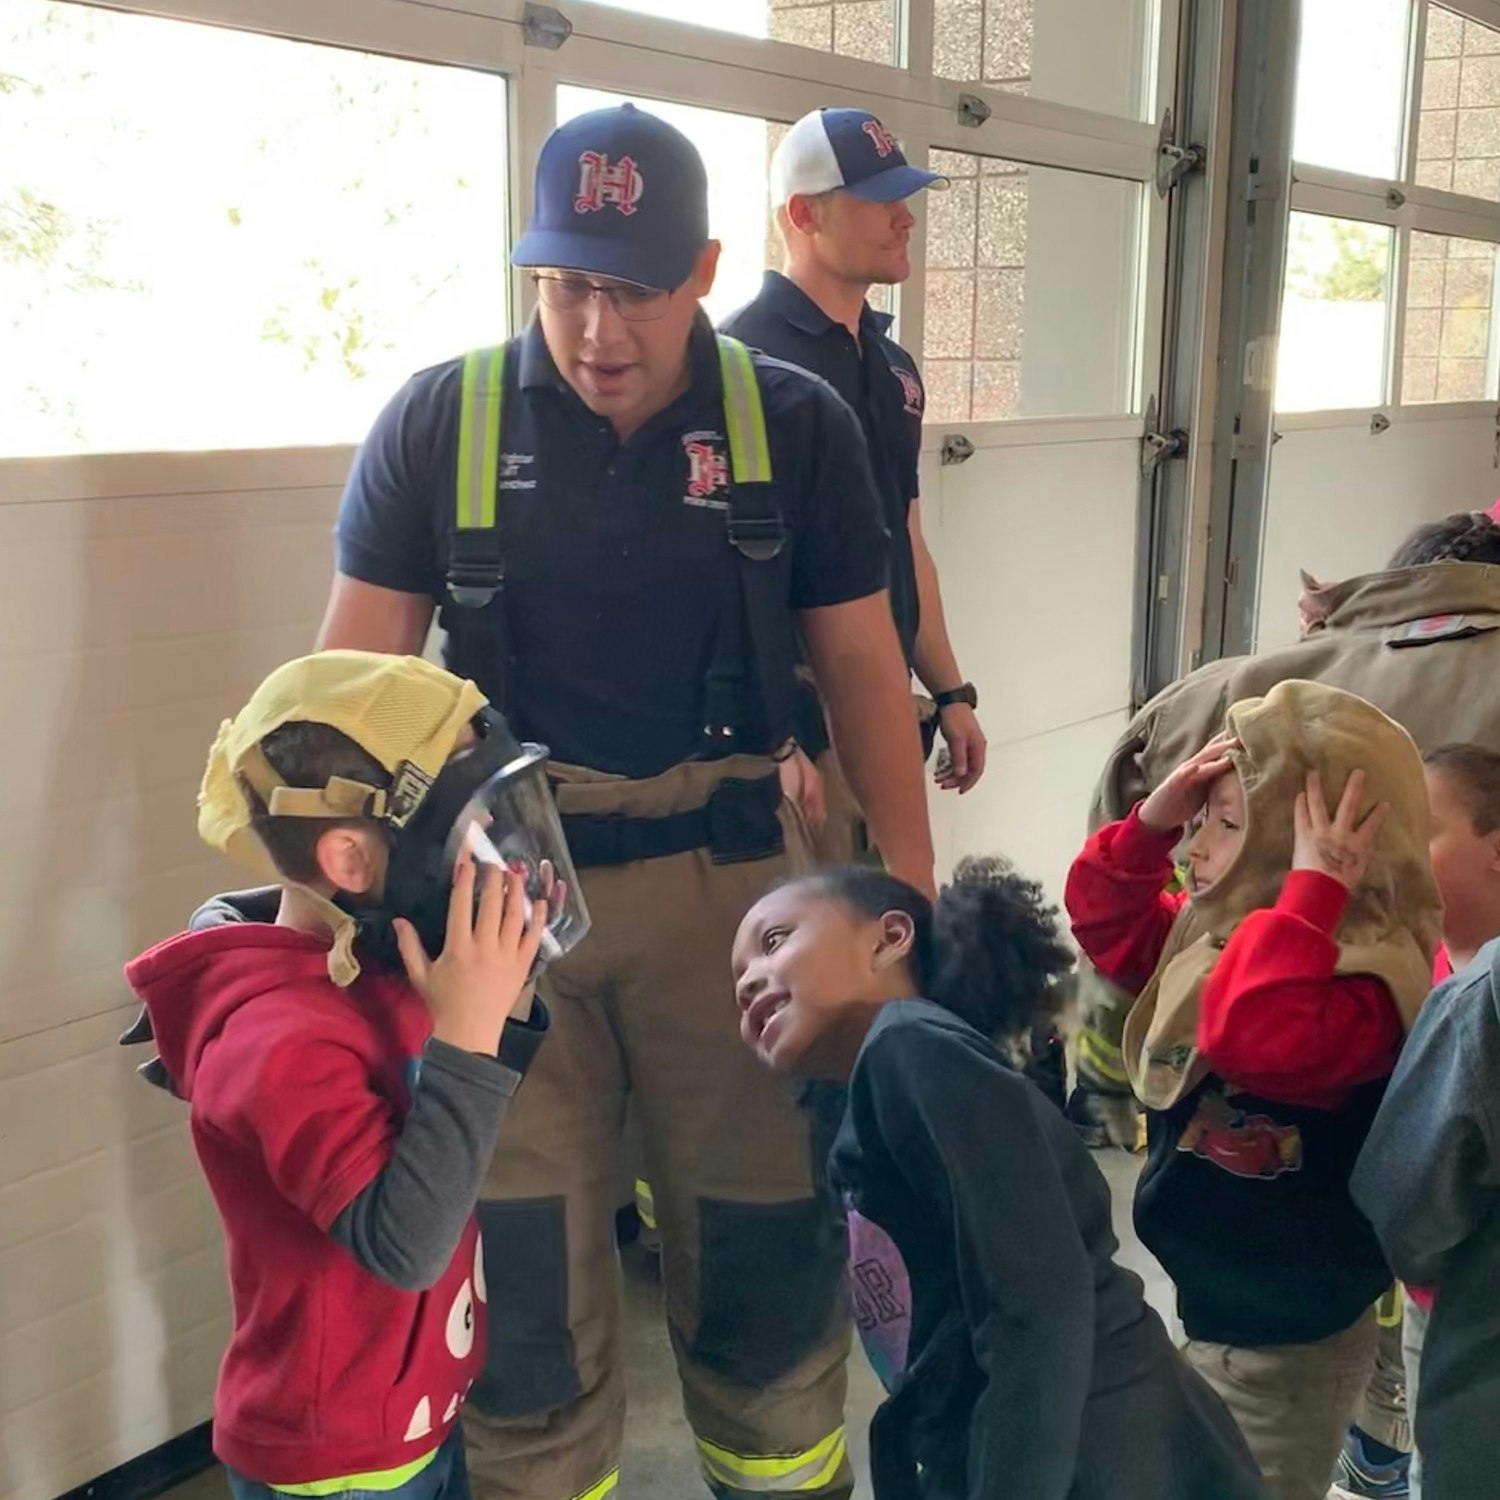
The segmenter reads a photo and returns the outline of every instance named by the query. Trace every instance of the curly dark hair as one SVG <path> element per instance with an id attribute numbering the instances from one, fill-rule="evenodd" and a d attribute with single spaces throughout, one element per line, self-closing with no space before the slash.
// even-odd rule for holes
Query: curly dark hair
<path id="1" fill-rule="evenodd" d="M 1399 547 L 1388 565 L 1392 569 L 1408 568 L 1450 561 L 1500 565 L 1500 525 L 1485 512 L 1462 511 L 1417 528 Z"/>
<path id="2" fill-rule="evenodd" d="M 995 1041 L 1024 1047 L 1033 1030 L 1050 1028 L 1066 1001 L 1066 987 L 1059 982 L 1074 968 L 1074 957 L 1059 933 L 1057 908 L 1047 902 L 1039 884 L 1022 876 L 1003 858 L 987 857 L 964 859 L 934 904 L 910 885 L 878 869 L 854 866 L 826 871 L 810 878 L 822 891 L 868 918 L 896 910 L 913 920 L 913 974 L 924 997 L 947 1008 Z"/>

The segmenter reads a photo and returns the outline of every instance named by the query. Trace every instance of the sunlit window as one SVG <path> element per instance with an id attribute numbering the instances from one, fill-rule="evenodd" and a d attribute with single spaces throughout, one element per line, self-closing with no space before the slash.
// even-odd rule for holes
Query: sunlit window
<path id="1" fill-rule="evenodd" d="M 1394 232 L 1387 227 L 1295 212 L 1290 220 L 1286 277 L 1277 368 L 1276 406 L 1279 411 L 1310 411 L 1381 405 L 1385 397 L 1386 362 Z"/>
<path id="2" fill-rule="evenodd" d="M 8 0 L 0 13 L 0 407 L 0 455 L 305 445 L 357 441 L 397 385 L 413 370 L 506 334 L 506 87 L 501 77 L 202 26 L 39 0 Z"/>
<path id="3" fill-rule="evenodd" d="M 1154 44 L 1155 0 L 982 0 L 934 0 L 934 73 L 941 78 L 980 83 L 1009 92 L 1128 117 L 1139 117 L 1148 111 L 1149 56 Z"/>
<path id="4" fill-rule="evenodd" d="M 1300 162 L 1376 177 L 1394 178 L 1400 175 L 1400 149 L 1404 124 L 1409 33 L 1413 8 L 1410 0 L 1303 0 L 1293 156 Z"/>
<path id="5" fill-rule="evenodd" d="M 1116 413 L 1130 410 L 1136 303 L 1136 248 L 1140 214 L 1140 188 L 1130 183 L 963 153 L 933 151 L 930 166 L 951 178 L 950 190 L 929 195 L 923 361 L 930 421 L 990 420 L 1016 417 Z"/>
<path id="6" fill-rule="evenodd" d="M 877 63 L 893 64 L 899 61 L 898 0 L 707 0 L 602 0 L 607 4 L 641 15 L 684 21 L 750 37 L 771 39 Z"/>

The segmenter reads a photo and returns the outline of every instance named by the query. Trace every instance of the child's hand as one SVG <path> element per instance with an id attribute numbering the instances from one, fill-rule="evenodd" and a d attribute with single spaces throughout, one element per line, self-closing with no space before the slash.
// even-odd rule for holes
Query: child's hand
<path id="1" fill-rule="evenodd" d="M 1309 772 L 1306 791 L 1296 798 L 1293 869 L 1321 871 L 1353 891 L 1365 877 L 1374 843 L 1391 807 L 1386 801 L 1379 804 L 1361 821 L 1357 818 L 1366 778 L 1363 770 L 1356 770 L 1350 776 L 1337 810 L 1331 822 L 1318 772 Z"/>
<path id="2" fill-rule="evenodd" d="M 1194 818 L 1206 803 L 1212 784 L 1233 768 L 1228 753 L 1239 745 L 1232 735 L 1220 735 L 1178 767 L 1147 798 L 1140 808 L 1140 822 L 1156 833 L 1167 834 L 1181 829 Z"/>
<path id="3" fill-rule="evenodd" d="M 479 876 L 473 856 L 465 854 L 456 863 L 443 952 L 432 961 L 410 923 L 398 918 L 395 927 L 399 948 L 410 980 L 430 1011 L 435 1038 L 463 1050 L 496 1057 L 503 1028 L 526 990 L 547 921 L 547 900 L 537 900 L 528 923 L 523 878 L 487 865 Z M 474 899 L 476 878 L 483 882 L 477 910 Z"/>

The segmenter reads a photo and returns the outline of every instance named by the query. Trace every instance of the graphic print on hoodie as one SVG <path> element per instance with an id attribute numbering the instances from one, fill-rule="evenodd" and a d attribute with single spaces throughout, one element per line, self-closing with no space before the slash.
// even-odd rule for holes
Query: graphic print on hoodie
<path id="1" fill-rule="evenodd" d="M 486 1292 L 478 1231 L 472 1215 L 446 1272 L 426 1291 L 406 1292 L 366 1270 L 328 1233 L 336 1218 L 388 1164 L 411 1101 L 413 1066 L 431 1029 L 425 1008 L 403 978 L 370 970 L 343 991 L 328 978 L 326 943 L 287 928 L 237 922 L 173 938 L 130 964 L 126 974 L 148 1009 L 161 1060 L 190 1109 L 192 1138 L 224 1226 L 235 1323 L 215 1400 L 215 1452 L 229 1466 L 265 1484 L 296 1484 L 402 1468 L 434 1451 L 446 1437 L 484 1360 Z"/>
<path id="2" fill-rule="evenodd" d="M 1133 1207 L 1137 1233 L 1174 1280 L 1183 1325 L 1191 1339 L 1242 1347 L 1315 1342 L 1349 1328 L 1391 1282 L 1371 1226 L 1349 1197 L 1349 1178 L 1409 1025 L 1427 992 L 1441 914 L 1427 851 L 1427 801 L 1420 758 L 1406 733 L 1365 701 L 1326 685 L 1293 681 L 1231 708 L 1227 723 L 1241 746 L 1231 754 L 1246 793 L 1243 847 L 1217 883 L 1191 900 L 1166 894 L 1178 832 L 1160 834 L 1140 823 L 1139 810 L 1095 834 L 1069 873 L 1066 901 L 1078 941 L 1102 974 L 1139 995 L 1125 1026 L 1124 1052 L 1135 1092 L 1148 1105 L 1148 1158 Z M 1367 804 L 1392 803 L 1364 880 L 1353 894 L 1319 870 L 1292 870 L 1295 798 L 1315 768 L 1332 804 L 1355 768 L 1367 771 Z"/>

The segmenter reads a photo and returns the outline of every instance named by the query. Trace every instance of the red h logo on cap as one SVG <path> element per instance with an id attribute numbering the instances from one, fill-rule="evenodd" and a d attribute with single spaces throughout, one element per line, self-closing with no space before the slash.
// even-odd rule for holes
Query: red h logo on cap
<path id="1" fill-rule="evenodd" d="M 894 136 L 877 120 L 871 119 L 864 122 L 862 129 L 871 139 L 880 158 L 885 159 L 897 148 Z"/>
<path id="2" fill-rule="evenodd" d="M 611 164 L 609 155 L 591 151 L 582 153 L 579 158 L 580 174 L 579 185 L 574 204 L 575 213 L 586 213 L 613 207 L 626 217 L 633 215 L 644 190 L 644 181 L 633 159 L 628 155 Z"/>

